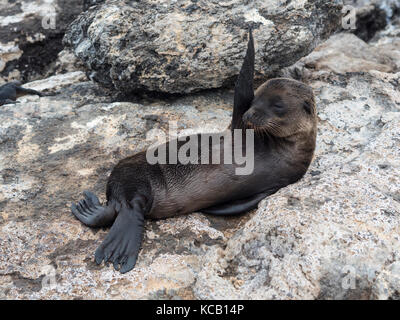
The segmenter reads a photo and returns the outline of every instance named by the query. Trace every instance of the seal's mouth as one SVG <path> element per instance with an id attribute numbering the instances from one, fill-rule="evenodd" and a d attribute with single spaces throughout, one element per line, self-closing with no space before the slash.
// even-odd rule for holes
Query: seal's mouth
<path id="1" fill-rule="evenodd" d="M 279 137 L 282 135 L 281 128 L 281 127 L 278 123 L 271 119 L 262 122 L 258 121 L 252 121 L 252 119 L 248 119 L 245 123 L 246 128 L 251 129 L 253 129 L 257 135 L 263 135 Z"/>

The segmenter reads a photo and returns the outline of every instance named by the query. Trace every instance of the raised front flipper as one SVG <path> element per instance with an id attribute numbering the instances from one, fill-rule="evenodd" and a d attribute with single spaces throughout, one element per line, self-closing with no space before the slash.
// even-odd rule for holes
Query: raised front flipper
<path id="1" fill-rule="evenodd" d="M 253 84 L 254 72 L 255 54 L 254 43 L 251 28 L 249 32 L 249 37 L 246 55 L 237 80 L 235 85 L 234 100 L 234 106 L 233 110 L 232 117 L 231 129 L 238 129 L 242 128 L 242 117 L 245 112 L 250 108 L 254 97 L 254 91 Z"/>
<path id="2" fill-rule="evenodd" d="M 79 201 L 77 205 L 73 204 L 71 206 L 71 210 L 75 217 L 81 221 L 81 222 L 90 227 L 103 227 L 110 226 L 114 221 L 116 217 L 119 207 L 117 202 L 111 202 L 106 206 L 103 207 L 100 203 L 97 197 L 92 193 L 88 191 L 84 191 L 84 199 Z"/>
<path id="3" fill-rule="evenodd" d="M 105 263 L 109 262 L 113 263 L 115 269 L 120 271 L 121 273 L 125 273 L 133 269 L 136 263 L 143 236 L 144 226 L 144 206 L 136 198 L 129 203 L 122 204 L 117 217 L 114 223 L 105 239 L 95 252 L 95 260 L 98 265 L 104 260 Z"/>
<path id="4" fill-rule="evenodd" d="M 235 215 L 243 213 L 251 210 L 257 207 L 258 203 L 262 200 L 267 196 L 271 194 L 271 192 L 266 192 L 268 193 L 263 193 L 257 194 L 251 197 L 226 203 L 201 210 L 200 211 L 207 214 L 218 215 Z"/>

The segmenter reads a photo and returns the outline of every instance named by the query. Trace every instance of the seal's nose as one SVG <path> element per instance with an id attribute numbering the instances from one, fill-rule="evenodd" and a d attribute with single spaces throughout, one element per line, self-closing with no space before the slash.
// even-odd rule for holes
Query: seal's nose
<path id="1" fill-rule="evenodd" d="M 244 123 L 249 123 L 250 121 L 250 124 L 253 117 L 254 119 L 255 111 L 255 110 L 251 108 L 245 112 L 242 118 L 242 119 Z"/>

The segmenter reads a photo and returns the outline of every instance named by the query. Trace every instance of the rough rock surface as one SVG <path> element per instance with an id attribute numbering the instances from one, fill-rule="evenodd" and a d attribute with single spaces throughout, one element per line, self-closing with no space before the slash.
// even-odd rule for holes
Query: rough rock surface
<path id="1" fill-rule="evenodd" d="M 385 72 L 396 72 L 399 70 L 400 44 L 400 39 L 395 39 L 389 42 L 381 42 L 371 46 L 353 34 L 349 33 L 340 33 L 333 36 L 314 50 L 311 54 L 297 62 L 295 66 L 304 66 L 310 70 L 317 70 L 319 75 L 324 72 L 327 73 L 345 74 L 351 72 L 365 72 L 375 70 Z"/>
<path id="2" fill-rule="evenodd" d="M 254 37 L 257 45 L 256 62 L 258 72 L 268 76 L 280 68 L 292 64 L 312 51 L 321 39 L 325 39 L 340 25 L 341 9 L 341 1 L 309 0 L 277 1 L 278 0 L 237 1 L 201 0 L 194 2 L 188 0 L 176 1 L 123 1 L 109 0 L 102 5 L 88 10 L 77 18 L 68 29 L 64 42 L 72 47 L 76 55 L 92 73 L 94 79 L 107 86 L 112 86 L 121 91 L 147 90 L 174 93 L 191 92 L 209 88 L 217 88 L 231 83 L 238 72 L 246 49 L 246 33 L 249 25 L 254 28 Z"/>
<path id="3" fill-rule="evenodd" d="M 70 213 L 68 204 L 79 199 L 82 190 L 89 189 L 104 197 L 105 182 L 112 167 L 119 159 L 145 148 L 153 142 L 152 129 L 168 130 L 168 120 L 175 120 L 181 133 L 191 129 L 203 132 L 220 130 L 228 126 L 232 102 L 232 90 L 209 91 L 178 98 L 139 98 L 134 102 L 119 102 L 112 90 L 108 96 L 104 89 L 86 79 L 83 72 L 70 73 L 28 84 L 31 88 L 57 92 L 51 97 L 24 96 L 19 104 L 1 106 L 0 114 L 0 299 L 62 299 L 172 298 L 317 299 L 400 299 L 400 73 L 397 65 L 399 26 L 379 34 L 379 39 L 368 44 L 357 42 L 364 54 L 347 50 L 346 63 L 358 67 L 349 72 L 336 67 L 335 60 L 343 60 L 343 48 L 356 40 L 345 33 L 335 36 L 293 67 L 314 88 L 317 99 L 319 122 L 317 148 L 314 161 L 304 178 L 262 201 L 257 210 L 240 217 L 222 218 L 195 213 L 187 216 L 159 221 L 147 221 L 145 238 L 136 269 L 122 276 L 110 266 L 97 266 L 93 261 L 93 253 L 106 234 L 106 229 L 92 230 L 80 224 Z M 385 57 L 376 56 L 377 48 L 384 49 Z M 388 69 L 382 69 L 388 60 Z"/>
<path id="4" fill-rule="evenodd" d="M 65 31 L 70 22 L 80 13 L 88 8 L 93 4 L 99 3 L 102 1 L 90 0 L 0 0 L 0 84 L 15 79 L 25 82 L 34 80 L 53 73 L 58 54 L 63 49 L 62 40 Z"/>

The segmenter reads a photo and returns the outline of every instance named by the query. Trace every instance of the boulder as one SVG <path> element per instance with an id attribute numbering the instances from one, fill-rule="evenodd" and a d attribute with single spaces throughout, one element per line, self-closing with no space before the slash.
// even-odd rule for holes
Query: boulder
<path id="1" fill-rule="evenodd" d="M 399 41 L 371 46 L 353 34 L 349 33 L 337 33 L 328 40 L 317 48 L 309 55 L 300 60 L 297 64 L 303 64 L 309 69 L 317 71 L 327 71 L 339 74 L 345 74 L 349 72 L 366 72 L 371 70 L 375 70 L 385 72 L 396 72 L 398 69 L 398 56 L 400 53 Z"/>
<path id="2" fill-rule="evenodd" d="M 216 88 L 232 84 L 238 73 L 246 50 L 247 29 L 252 26 L 256 45 L 256 70 L 265 77 L 272 74 L 281 68 L 292 64 L 312 51 L 321 40 L 326 38 L 341 25 L 341 1 L 305 0 L 293 0 L 288 3 L 274 0 L 266 1 L 258 0 L 249 2 L 237 1 L 202 0 L 196 1 L 187 0 L 177 1 L 135 1 L 107 0 L 104 4 L 92 8 L 79 16 L 69 27 L 63 42 L 72 47 L 75 54 L 91 72 L 91 77 L 102 84 L 124 92 L 142 90 L 175 93 L 187 93 L 212 88 Z"/>

